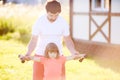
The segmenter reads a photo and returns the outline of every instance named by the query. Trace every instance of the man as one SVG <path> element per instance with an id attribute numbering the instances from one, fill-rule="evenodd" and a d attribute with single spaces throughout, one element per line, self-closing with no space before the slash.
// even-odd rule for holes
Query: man
<path id="1" fill-rule="evenodd" d="M 79 54 L 78 50 L 77 52 L 76 50 L 72 40 L 70 36 L 69 27 L 69 26 L 65 20 L 60 16 L 59 15 L 61 12 L 61 7 L 60 3 L 54 0 L 55 1 L 51 1 L 46 4 L 46 10 L 47 14 L 41 16 L 34 25 L 32 31 L 32 36 L 28 46 L 28 50 L 26 54 L 25 53 L 25 57 L 30 56 L 31 54 L 34 50 L 35 48 L 35 56 L 44 56 L 44 51 L 47 44 L 52 42 L 57 44 L 58 47 L 60 52 L 61 57 L 63 55 L 62 48 L 62 40 L 64 41 L 67 47 L 71 53 L 72 55 Z M 40 63 L 42 62 L 34 62 L 33 69 L 33 80 L 43 80 L 44 75 L 44 71 L 43 64 Z M 65 79 L 65 65 L 63 65 L 63 80 Z M 81 55 L 82 57 L 82 54 Z"/>

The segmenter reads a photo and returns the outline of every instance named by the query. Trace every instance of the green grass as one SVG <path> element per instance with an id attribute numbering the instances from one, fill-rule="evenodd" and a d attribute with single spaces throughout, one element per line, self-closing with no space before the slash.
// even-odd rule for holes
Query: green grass
<path id="1" fill-rule="evenodd" d="M 15 79 L 20 80 L 31 80 L 32 70 L 32 62 L 29 62 L 25 64 L 21 64 L 18 58 L 18 54 L 22 54 L 25 53 L 25 48 L 26 50 L 25 46 L 18 42 L 12 41 L 2 41 L 4 40 L 0 41 L 0 49 L 1 47 L 0 52 L 0 80 L 17 80 Z"/>
<path id="2" fill-rule="evenodd" d="M 5 5 L 1 5 L 0 10 L 0 12 L 2 12 L 0 15 L 0 39 L 8 40 L 12 38 L 13 39 L 19 40 L 20 41 L 24 43 L 27 43 L 30 38 L 30 37 L 32 26 L 38 17 L 42 12 L 43 11 L 43 7 L 38 5 L 39 6 L 31 6 L 19 5 L 11 4 L 7 4 Z"/>
<path id="3" fill-rule="evenodd" d="M 22 64 L 18 58 L 18 54 L 24 54 L 26 51 L 26 45 L 24 45 L 19 42 L 12 40 L 8 41 L 2 40 L 0 40 L 0 80 L 32 80 L 32 64 L 33 62 L 31 61 L 27 62 L 24 64 Z M 86 59 L 81 63 L 77 61 L 71 60 L 73 61 L 68 61 L 66 64 L 66 76 L 67 80 L 120 80 L 120 73 L 118 72 L 116 72 L 110 68 L 109 67 L 107 68 L 102 67 L 98 65 L 99 64 L 94 61 L 96 60 L 90 59 L 86 58 L 88 59 Z M 69 52 L 66 48 L 65 46 L 63 49 L 65 53 L 69 53 Z M 68 55 L 70 54 L 66 54 L 64 55 Z M 119 67 L 120 66 L 116 67 L 119 68 Z"/>

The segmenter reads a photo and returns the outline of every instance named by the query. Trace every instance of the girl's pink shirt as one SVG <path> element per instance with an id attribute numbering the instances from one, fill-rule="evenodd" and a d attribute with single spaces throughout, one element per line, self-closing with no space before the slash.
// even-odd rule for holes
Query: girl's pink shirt
<path id="1" fill-rule="evenodd" d="M 61 80 L 62 69 L 64 62 L 65 64 L 66 58 L 63 56 L 62 56 L 57 59 L 50 59 L 43 57 L 41 59 L 42 64 L 43 62 L 44 68 L 44 80 Z"/>

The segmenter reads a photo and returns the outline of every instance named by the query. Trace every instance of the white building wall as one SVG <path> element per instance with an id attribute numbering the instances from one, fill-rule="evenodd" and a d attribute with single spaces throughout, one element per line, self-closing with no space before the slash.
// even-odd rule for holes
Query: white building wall
<path id="1" fill-rule="evenodd" d="M 102 33 L 103 32 L 107 37 L 109 36 L 108 31 L 109 33 L 108 28 L 108 22 L 106 22 L 106 23 L 101 29 L 102 32 L 97 32 L 95 36 L 93 37 L 92 41 L 104 42 L 108 42 L 107 41 L 103 35 Z M 92 16 L 95 21 L 96 21 L 97 25 L 101 26 L 103 23 L 107 18 L 107 16 Z M 97 30 L 97 26 L 93 23 L 91 23 L 91 34 L 92 34 Z"/>
<path id="2" fill-rule="evenodd" d="M 89 40 L 89 15 L 74 15 L 73 18 L 73 37 L 77 39 L 82 39 Z M 118 16 L 111 16 L 111 43 L 116 44 L 120 44 L 120 17 Z M 73 11 L 76 12 L 89 12 L 89 0 L 74 0 L 73 7 Z M 112 0 L 111 3 L 111 12 L 114 13 L 120 13 L 120 0 Z M 101 32 L 98 32 L 92 40 L 92 41 L 105 42 L 105 43 L 107 42 L 103 35 L 102 36 Z M 101 25 L 103 21 L 108 17 L 106 16 L 93 16 L 94 20 L 96 21 L 98 25 Z M 109 26 L 108 22 L 103 26 L 102 31 L 106 34 L 104 35 L 108 36 L 108 24 Z M 91 33 L 94 33 L 97 28 L 92 22 L 91 27 L 92 25 Z"/>
<path id="3" fill-rule="evenodd" d="M 82 16 L 77 15 L 75 17 L 74 15 L 73 22 L 73 37 L 77 39 L 83 39 L 88 40 L 89 38 L 89 16 L 80 15 Z"/>
<path id="4" fill-rule="evenodd" d="M 112 17 L 111 20 L 111 42 L 116 44 L 120 44 L 120 17 Z"/>
<path id="5" fill-rule="evenodd" d="M 74 15 L 73 18 L 73 37 L 79 39 L 83 39 L 88 40 L 89 38 L 89 16 L 81 15 Z M 73 7 L 74 8 L 73 11 L 76 12 L 84 12 L 82 13 L 86 12 L 85 13 L 88 12 L 89 12 L 89 0 L 74 0 Z"/>
<path id="6" fill-rule="evenodd" d="M 111 43 L 120 44 L 120 16 L 112 16 L 111 19 Z M 112 5 L 111 3 L 112 8 L 111 6 L 111 12 L 114 13 L 120 13 L 120 0 L 112 0 Z"/>
<path id="7" fill-rule="evenodd" d="M 111 10 L 113 12 L 120 13 L 120 0 L 112 0 L 111 3 L 111 7 L 112 5 Z"/>
<path id="8" fill-rule="evenodd" d="M 89 0 L 73 0 L 73 9 L 74 7 L 73 11 L 76 12 L 89 12 Z"/>

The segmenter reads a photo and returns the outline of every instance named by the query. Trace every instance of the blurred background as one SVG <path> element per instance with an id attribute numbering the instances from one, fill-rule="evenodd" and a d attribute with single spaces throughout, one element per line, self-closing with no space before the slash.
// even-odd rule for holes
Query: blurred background
<path id="1" fill-rule="evenodd" d="M 23 65 L 18 58 L 19 53 L 20 54 L 25 54 L 25 53 L 27 49 L 27 45 L 30 39 L 32 26 L 39 16 L 47 12 L 45 10 L 45 5 L 47 1 L 51 1 L 49 0 L 0 0 L 0 80 L 32 80 L 32 61 L 27 62 Z M 115 80 L 120 80 L 120 67 L 119 54 L 116 59 L 116 55 L 112 54 L 117 51 L 118 55 L 120 50 L 119 45 L 113 47 L 108 44 L 99 44 L 101 45 L 105 45 L 101 47 L 95 46 L 93 46 L 97 44 L 95 43 L 94 42 L 91 46 L 91 42 L 85 41 L 79 41 L 81 42 L 76 42 L 76 46 L 78 46 L 77 48 L 82 51 L 84 51 L 80 53 L 86 53 L 91 55 L 93 55 L 87 58 L 81 63 L 78 61 L 74 61 L 74 60 L 66 62 L 66 80 Z M 85 38 L 86 40 L 86 36 L 82 35 L 85 33 L 88 35 L 88 31 L 84 32 L 89 29 L 85 27 L 84 28 L 82 27 L 87 25 L 85 20 L 89 18 L 87 17 L 84 18 L 83 12 L 78 18 L 75 13 L 75 17 L 76 21 L 73 23 L 75 27 L 72 28 L 76 28 L 74 30 L 73 37 L 78 38 Z M 68 24 L 72 24 L 70 22 L 70 6 L 69 2 L 73 0 L 56 0 L 61 3 L 62 7 L 62 11 L 60 15 L 64 17 L 68 23 Z M 88 6 L 84 1 L 88 1 L 90 0 L 75 0 L 75 3 L 80 2 L 80 5 L 79 4 L 75 5 L 75 10 L 73 11 L 77 11 L 79 9 L 84 11 L 88 11 L 88 7 L 87 9 L 78 7 L 78 6 Z M 64 45 L 63 50 L 65 54 L 65 56 L 70 55 L 70 54 L 68 50 Z M 100 52 L 97 55 L 96 52 Z M 107 54 L 105 54 L 106 52 L 107 50 Z M 109 45 L 109 48 L 105 48 L 108 47 Z M 81 1 L 83 2 L 82 4 Z M 88 20 L 86 21 L 89 22 Z"/>
<path id="2" fill-rule="evenodd" d="M 0 39 L 5 39 L 9 40 L 10 39 L 14 39 L 21 40 L 21 41 L 26 43 L 29 40 L 30 36 L 31 28 L 34 23 L 39 16 L 44 13 L 45 13 L 45 4 L 47 0 L 1 0 L 0 3 Z M 65 15 L 64 16 L 68 22 L 69 20 L 69 15 L 68 0 L 65 0 L 63 3 L 63 0 L 60 1 L 63 6 L 62 5 L 62 9 L 64 6 L 64 8 L 61 15 Z"/>

